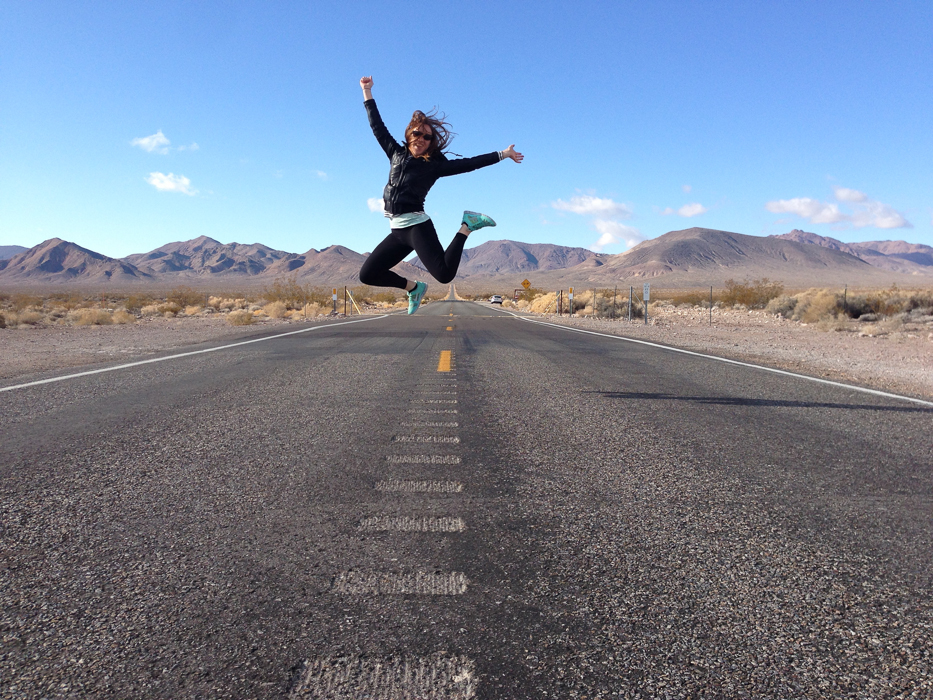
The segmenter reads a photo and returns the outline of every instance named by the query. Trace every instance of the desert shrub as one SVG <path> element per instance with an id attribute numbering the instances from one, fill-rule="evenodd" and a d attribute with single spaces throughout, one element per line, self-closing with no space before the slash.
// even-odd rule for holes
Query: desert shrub
<path id="1" fill-rule="evenodd" d="M 249 325 L 253 323 L 254 316 L 252 312 L 241 309 L 237 309 L 230 312 L 227 318 L 229 323 L 236 326 Z"/>
<path id="2" fill-rule="evenodd" d="M 17 293 L 12 295 L 11 300 L 12 307 L 14 311 L 19 311 L 33 307 L 42 307 L 43 301 L 41 297 L 23 293 Z"/>
<path id="3" fill-rule="evenodd" d="M 927 309 L 933 306 L 933 292 L 927 291 L 906 292 L 900 291 L 896 285 L 886 290 L 880 290 L 852 296 L 847 299 L 846 312 L 855 319 L 867 314 L 873 314 L 878 316 L 887 317 L 917 309 Z"/>
<path id="4" fill-rule="evenodd" d="M 167 301 L 176 305 L 180 308 L 200 305 L 204 303 L 205 297 L 204 293 L 187 286 L 180 286 L 171 290 L 167 296 Z"/>
<path id="5" fill-rule="evenodd" d="M 193 316 L 199 314 L 203 309 L 203 307 L 199 305 L 189 305 L 191 306 L 186 306 L 184 310 L 184 314 L 188 316 Z"/>
<path id="6" fill-rule="evenodd" d="M 847 296 L 845 307 L 845 313 L 852 318 L 859 319 L 866 317 L 876 317 L 873 307 L 865 296 L 857 295 Z M 873 318 L 865 320 L 875 320 Z"/>
<path id="7" fill-rule="evenodd" d="M 81 308 L 73 310 L 69 313 L 68 318 L 72 324 L 79 326 L 94 325 L 109 325 L 113 323 L 111 313 L 102 309 Z"/>
<path id="8" fill-rule="evenodd" d="M 246 307 L 247 303 L 245 298 L 236 298 L 215 296 L 211 296 L 208 300 L 208 306 L 219 311 L 231 311 L 237 309 L 241 309 Z"/>
<path id="9" fill-rule="evenodd" d="M 76 292 L 59 292 L 48 295 L 48 301 L 49 305 L 61 308 L 67 311 L 77 308 L 85 304 L 85 300 L 81 295 Z"/>
<path id="10" fill-rule="evenodd" d="M 313 303 L 306 304 L 302 309 L 302 314 L 308 317 L 325 315 L 331 311 L 331 308 L 326 305 L 320 305 L 322 304 L 311 302 Z"/>
<path id="11" fill-rule="evenodd" d="M 120 309 L 112 313 L 112 319 L 113 323 L 121 325 L 136 323 L 136 316 L 124 309 Z"/>
<path id="12" fill-rule="evenodd" d="M 556 292 L 551 292 L 535 297 L 529 306 L 529 310 L 536 313 L 556 312 L 557 294 Z"/>
<path id="13" fill-rule="evenodd" d="M 173 302 L 159 304 L 158 308 L 160 313 L 165 316 L 175 316 L 181 311 L 181 307 L 177 303 Z"/>
<path id="14" fill-rule="evenodd" d="M 9 313 L 8 323 L 12 326 L 22 326 L 26 325 L 30 326 L 37 325 L 44 319 L 43 314 L 37 311 L 26 310 L 22 311 Z"/>
<path id="15" fill-rule="evenodd" d="M 4 315 L 5 314 L 0 313 L 0 329 L 5 328 L 6 328 L 6 319 Z"/>
<path id="16" fill-rule="evenodd" d="M 285 303 L 282 301 L 276 301 L 265 305 L 262 310 L 266 315 L 272 318 L 283 318 L 288 310 Z"/>
<path id="17" fill-rule="evenodd" d="M 811 289 L 796 296 L 797 302 L 791 318 L 808 323 L 815 323 L 823 319 L 834 317 L 842 311 L 842 295 L 827 289 Z"/>
<path id="18" fill-rule="evenodd" d="M 725 290 L 722 295 L 723 302 L 735 306 L 740 304 L 750 308 L 765 308 L 770 300 L 783 294 L 784 289 L 783 284 L 764 278 L 748 281 L 738 282 L 732 278 L 725 282 Z"/>
<path id="19" fill-rule="evenodd" d="M 330 298 L 329 290 L 309 285 L 301 285 L 294 276 L 284 280 L 280 279 L 274 281 L 272 285 L 263 289 L 262 296 L 269 303 L 279 301 L 284 302 L 288 309 L 302 308 L 309 303 L 325 304 Z"/>
<path id="20" fill-rule="evenodd" d="M 657 298 L 660 302 L 662 299 L 670 302 L 673 306 L 687 306 L 691 307 L 698 306 L 709 307 L 710 299 L 709 291 L 691 291 L 669 292 L 658 293 L 652 290 L 652 296 Z"/>
<path id="21" fill-rule="evenodd" d="M 358 304 L 381 304 L 379 303 L 393 304 L 399 300 L 399 292 L 389 289 L 374 288 L 367 285 L 360 285 L 350 290 L 354 298 Z"/>
<path id="22" fill-rule="evenodd" d="M 159 304 L 151 304 L 143 306 L 140 310 L 141 316 L 154 316 L 161 315 L 160 308 Z"/>
<path id="23" fill-rule="evenodd" d="M 143 307 L 153 304 L 154 300 L 152 296 L 147 294 L 130 294 L 124 302 L 124 307 L 129 311 L 133 313 L 140 312 Z"/>
<path id="24" fill-rule="evenodd" d="M 792 317 L 797 304 L 797 298 L 794 296 L 781 295 L 770 300 L 764 310 L 768 313 L 781 316 L 788 319 Z"/>

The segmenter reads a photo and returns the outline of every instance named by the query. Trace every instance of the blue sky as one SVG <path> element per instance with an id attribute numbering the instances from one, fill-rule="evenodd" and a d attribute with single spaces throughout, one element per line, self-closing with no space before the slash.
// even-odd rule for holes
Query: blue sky
<path id="1" fill-rule="evenodd" d="M 370 132 L 361 101 L 359 77 L 372 74 L 376 100 L 390 130 L 399 137 L 414 109 L 441 108 L 458 134 L 451 147 L 457 154 L 474 155 L 515 145 L 527 158 L 439 181 L 426 204 L 444 241 L 457 229 L 463 208 L 488 212 L 500 225 L 471 235 L 469 246 L 500 238 L 578 246 L 617 253 L 644 239 L 693 225 L 763 236 L 799 228 L 848 241 L 903 239 L 933 246 L 933 2 L 454 2 L 416 3 L 358 2 L 42 2 L 7 0 L 0 5 L 0 244 L 30 246 L 57 236 L 116 258 L 202 235 L 296 252 L 338 244 L 369 252 L 387 232 L 387 221 L 368 204 L 381 196 L 389 165 Z"/>

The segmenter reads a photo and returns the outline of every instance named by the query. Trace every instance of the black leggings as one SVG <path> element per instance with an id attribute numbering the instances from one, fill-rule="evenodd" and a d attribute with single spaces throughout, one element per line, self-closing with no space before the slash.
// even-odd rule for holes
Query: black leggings
<path id="1" fill-rule="evenodd" d="M 443 284 L 451 282 L 456 275 L 467 236 L 458 232 L 446 250 L 442 248 L 432 221 L 428 221 L 401 229 L 391 229 L 391 233 L 379 244 L 363 264 L 359 275 L 362 283 L 373 286 L 405 288 L 407 280 L 390 269 L 399 263 L 413 251 L 417 252 L 420 262 L 437 281 Z"/>

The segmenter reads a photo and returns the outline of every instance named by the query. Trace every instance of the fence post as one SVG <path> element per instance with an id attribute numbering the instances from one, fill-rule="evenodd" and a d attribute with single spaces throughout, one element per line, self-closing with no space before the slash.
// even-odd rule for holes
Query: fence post
<path id="1" fill-rule="evenodd" d="M 630 286 L 630 294 L 628 300 L 628 322 L 632 322 L 632 304 L 633 288 L 634 287 Z"/>
<path id="2" fill-rule="evenodd" d="M 844 288 L 844 313 L 847 317 L 847 283 Z"/>
<path id="3" fill-rule="evenodd" d="M 346 316 L 347 312 L 347 288 L 345 285 L 344 292 L 344 316 Z"/>
<path id="4" fill-rule="evenodd" d="M 712 319 L 713 296 L 713 288 L 711 285 L 710 290 L 710 296 L 709 319 L 709 324 L 711 327 Z"/>

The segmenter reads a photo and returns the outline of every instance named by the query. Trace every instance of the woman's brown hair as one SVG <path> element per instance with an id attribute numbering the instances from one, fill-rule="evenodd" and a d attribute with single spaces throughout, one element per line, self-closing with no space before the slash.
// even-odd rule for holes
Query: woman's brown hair
<path id="1" fill-rule="evenodd" d="M 426 124 L 431 127 L 434 137 L 428 150 L 421 157 L 427 160 L 434 153 L 438 151 L 444 151 L 456 133 L 449 131 L 449 123 L 443 118 L 447 115 L 437 116 L 437 109 L 428 114 L 415 109 L 411 120 L 405 131 L 406 148 L 411 140 L 411 132 L 422 127 Z"/>

